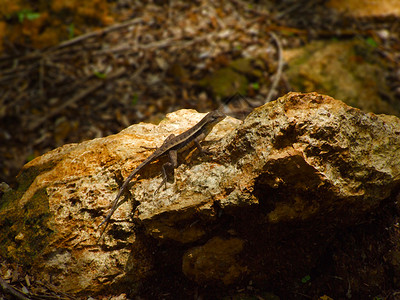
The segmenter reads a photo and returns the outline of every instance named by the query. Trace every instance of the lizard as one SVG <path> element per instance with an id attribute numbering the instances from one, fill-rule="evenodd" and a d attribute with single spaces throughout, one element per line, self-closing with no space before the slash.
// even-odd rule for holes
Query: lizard
<path id="1" fill-rule="evenodd" d="M 201 146 L 200 144 L 211 131 L 216 124 L 223 120 L 227 116 L 219 110 L 215 110 L 210 112 L 195 125 L 184 132 L 176 136 L 173 134 L 169 135 L 160 147 L 158 148 L 132 171 L 122 184 L 109 212 L 105 219 L 99 226 L 99 229 L 105 222 L 106 224 L 101 233 L 99 240 L 100 240 L 107 226 L 112 215 L 118 207 L 120 202 L 119 199 L 126 189 L 130 182 L 134 177 L 137 174 L 149 164 L 157 160 L 163 156 L 168 155 L 169 161 L 162 165 L 162 170 L 163 179 L 160 185 L 155 192 L 155 194 L 164 183 L 166 185 L 169 170 L 174 170 L 178 164 L 177 156 L 178 152 L 182 152 L 188 149 L 192 149 L 194 146 L 202 153 L 206 152 Z"/>

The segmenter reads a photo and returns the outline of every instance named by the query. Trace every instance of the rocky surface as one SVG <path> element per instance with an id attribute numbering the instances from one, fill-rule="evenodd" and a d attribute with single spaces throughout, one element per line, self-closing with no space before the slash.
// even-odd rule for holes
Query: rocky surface
<path id="1" fill-rule="evenodd" d="M 153 195 L 161 180 L 159 175 L 161 162 L 156 162 L 147 168 L 125 196 L 127 201 L 116 210 L 103 241 L 96 245 L 99 234 L 97 227 L 103 219 L 123 180 L 151 151 L 148 147 L 159 146 L 169 134 L 181 132 L 194 125 L 204 115 L 185 110 L 170 114 L 158 126 L 143 123 L 129 127 L 118 134 L 77 144 L 65 145 L 34 160 L 25 166 L 19 177 L 19 190 L 5 192 L 1 201 L 0 226 L 1 255 L 31 267 L 36 277 L 53 284 L 63 291 L 82 295 L 129 290 L 131 294 L 166 292 L 184 295 L 187 287 L 193 285 L 223 287 L 248 283 L 286 292 L 297 288 L 301 279 L 317 267 L 329 249 L 344 242 L 336 237 L 347 228 L 368 222 L 371 213 L 378 211 L 384 202 L 395 197 L 400 185 L 400 121 L 397 117 L 362 112 L 330 97 L 317 94 L 290 93 L 280 99 L 255 109 L 243 123 L 229 117 L 216 126 L 205 142 L 214 154 L 209 156 L 191 152 L 175 172 L 175 182 Z M 366 276 L 352 289 L 353 294 L 363 295 L 380 290 L 378 285 L 373 285 L 374 276 Z M 398 266 L 398 256 L 390 254 L 391 265 Z"/>

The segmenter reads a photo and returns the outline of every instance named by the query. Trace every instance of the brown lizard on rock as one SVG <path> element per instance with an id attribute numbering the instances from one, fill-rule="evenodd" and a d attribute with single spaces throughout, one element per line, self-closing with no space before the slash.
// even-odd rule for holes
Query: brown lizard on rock
<path id="1" fill-rule="evenodd" d="M 226 117 L 226 115 L 218 110 L 210 112 L 198 123 L 186 131 L 176 136 L 172 134 L 166 138 L 162 145 L 158 148 L 137 167 L 126 179 L 122 185 L 114 201 L 110 211 L 103 222 L 98 226 L 101 227 L 105 222 L 106 224 L 101 233 L 99 240 L 100 240 L 108 224 L 111 217 L 120 204 L 119 199 L 126 189 L 129 183 L 134 177 L 137 174 L 144 168 L 152 162 L 166 155 L 168 155 L 170 161 L 166 163 L 162 166 L 162 172 L 163 178 L 162 182 L 155 192 L 155 194 L 164 183 L 165 185 L 167 180 L 170 176 L 171 172 L 177 167 L 178 163 L 177 157 L 178 153 L 194 147 L 197 147 L 200 152 L 205 152 L 199 143 L 210 133 L 214 126 Z"/>

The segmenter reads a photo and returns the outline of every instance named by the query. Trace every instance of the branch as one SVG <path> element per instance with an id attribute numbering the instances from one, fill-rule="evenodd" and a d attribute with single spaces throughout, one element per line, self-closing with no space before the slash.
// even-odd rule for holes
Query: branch
<path id="1" fill-rule="evenodd" d="M 274 75 L 274 79 L 271 86 L 267 96 L 266 99 L 266 103 L 272 100 L 272 95 L 278 84 L 281 78 L 283 66 L 283 62 L 282 47 L 280 41 L 276 35 L 272 32 L 270 32 L 270 34 L 275 43 L 276 43 L 278 51 L 278 66 L 276 74 Z"/>

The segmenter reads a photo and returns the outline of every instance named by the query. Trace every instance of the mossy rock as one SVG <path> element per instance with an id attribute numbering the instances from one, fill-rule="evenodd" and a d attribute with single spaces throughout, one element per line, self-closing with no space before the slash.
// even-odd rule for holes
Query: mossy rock
<path id="1" fill-rule="evenodd" d="M 29 266 L 36 257 L 42 254 L 42 250 L 45 248 L 50 236 L 53 232 L 49 225 L 50 214 L 47 195 L 45 189 L 39 189 L 33 196 L 31 200 L 23 208 L 15 204 L 24 193 L 37 175 L 40 169 L 32 168 L 21 174 L 19 178 L 19 187 L 17 191 L 10 189 L 3 194 L 0 200 L 0 256 L 7 259 Z"/>
<path id="2" fill-rule="evenodd" d="M 212 93 L 216 97 L 225 98 L 237 93 L 244 95 L 246 95 L 247 91 L 248 83 L 246 76 L 242 75 L 235 71 L 231 68 L 223 68 L 216 71 L 199 82 L 199 84 L 205 87 L 209 87 Z"/>
<path id="3" fill-rule="evenodd" d="M 337 99 L 342 100 L 348 104 L 370 112 L 400 115 L 400 106 L 395 104 L 390 90 L 385 81 L 385 65 L 374 53 L 374 48 L 366 41 L 352 40 L 341 42 L 336 41 L 328 42 L 314 42 L 303 48 L 299 49 L 291 50 L 286 53 L 289 68 L 286 72 L 289 78 L 289 81 L 294 91 L 309 92 L 317 92 L 329 95 Z M 385 98 L 381 97 L 385 94 Z"/>
<path id="4" fill-rule="evenodd" d="M 256 79 L 257 82 L 262 82 L 264 81 L 263 72 L 267 70 L 267 66 L 262 58 L 240 58 L 235 60 L 234 60 L 228 65 L 231 67 L 236 71 L 242 74 L 244 74 L 251 77 L 252 79 Z"/>

